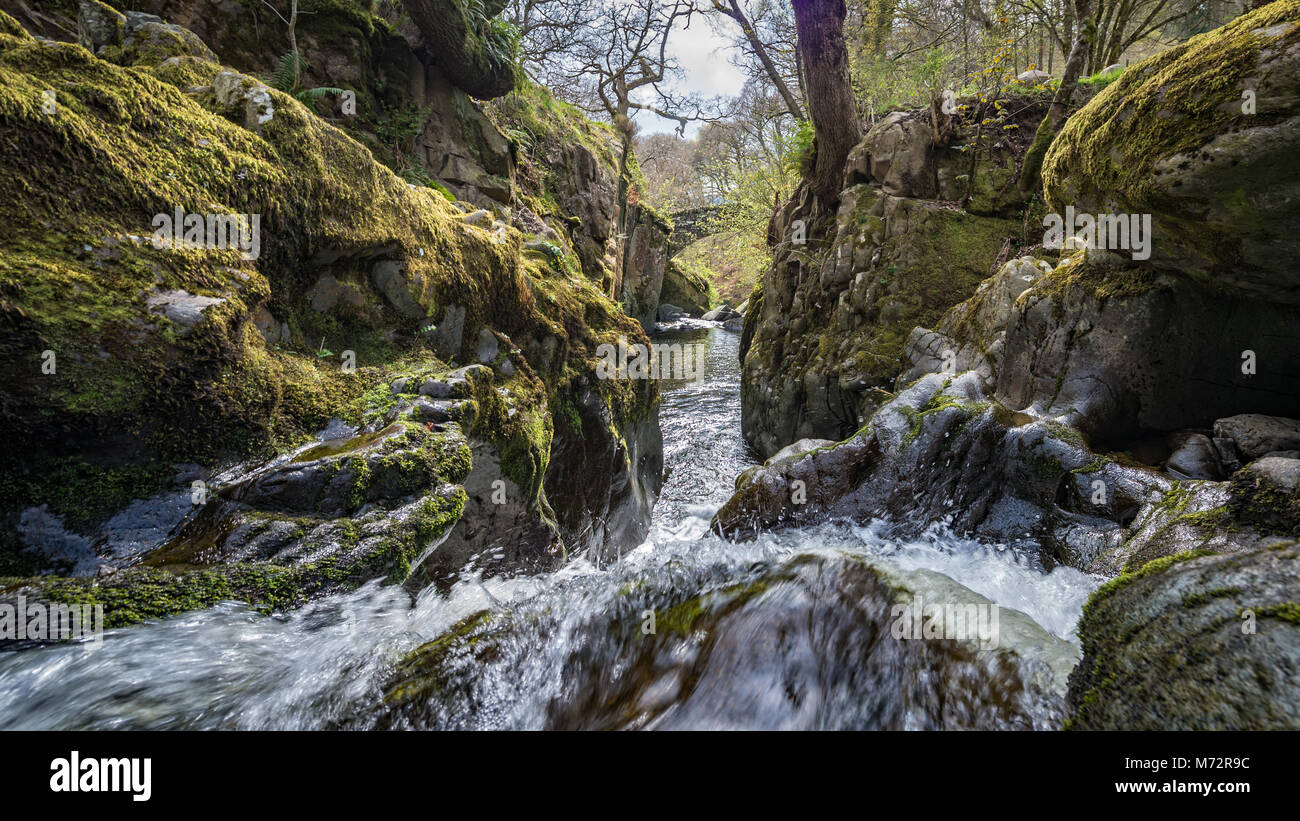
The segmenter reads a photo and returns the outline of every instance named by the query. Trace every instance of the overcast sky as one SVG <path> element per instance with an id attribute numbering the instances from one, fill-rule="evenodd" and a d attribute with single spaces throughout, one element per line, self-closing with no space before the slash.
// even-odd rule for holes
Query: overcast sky
<path id="1" fill-rule="evenodd" d="M 734 97 L 740 93 L 744 80 L 743 72 L 730 62 L 735 54 L 731 36 L 739 36 L 739 28 L 731 19 L 714 14 L 709 16 L 695 15 L 688 29 L 675 29 L 670 39 L 668 51 L 682 69 L 680 81 L 672 90 L 683 93 L 696 93 L 703 97 Z M 634 118 L 641 134 L 674 133 L 678 125 L 676 121 L 668 120 L 648 112 L 639 112 Z M 695 123 L 688 125 L 687 136 L 692 136 L 701 124 Z M 725 33 L 716 33 L 715 28 Z"/>

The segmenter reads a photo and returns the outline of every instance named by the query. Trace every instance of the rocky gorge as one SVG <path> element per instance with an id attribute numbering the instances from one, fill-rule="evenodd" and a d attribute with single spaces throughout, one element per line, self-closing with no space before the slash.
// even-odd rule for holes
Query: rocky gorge
<path id="1" fill-rule="evenodd" d="M 1047 155 L 1043 176 L 1048 211 L 1153 215 L 1152 254 L 1145 260 L 1071 236 L 1054 252 L 999 217 L 1000 173 L 996 151 L 986 178 L 960 208 L 952 207 L 950 153 L 932 147 L 928 121 L 899 114 L 876 125 L 850 155 L 837 213 L 822 215 L 804 243 L 790 242 L 792 222 L 810 213 L 796 201 L 772 222 L 778 259 L 761 284 L 742 344 L 745 436 L 769 460 L 737 478 L 737 491 L 713 520 L 720 532 L 744 539 L 769 528 L 887 517 L 903 537 L 942 519 L 961 533 L 1040 546 L 1042 560 L 1113 578 L 1093 596 L 1078 627 L 1084 655 L 1069 684 L 1070 727 L 1085 729 L 1297 727 L 1296 661 L 1300 491 L 1300 383 L 1295 352 L 1300 341 L 1288 207 L 1297 177 L 1300 5 L 1278 1 L 1133 67 L 1071 116 Z M 1241 106 L 1245 90 L 1269 102 L 1257 110 Z"/>
<path id="2" fill-rule="evenodd" d="M 710 231 L 716 206 L 660 213 L 619 123 L 596 122 L 502 60 L 501 3 L 305 1 L 290 64 L 279 19 L 234 1 L 0 3 L 0 204 L 0 349 L 14 366 L 0 409 L 14 446 L 0 456 L 0 596 L 48 606 L 101 605 L 109 634 L 98 652 L 41 637 L 0 646 L 1 728 L 122 729 L 1294 729 L 1300 726 L 1300 316 L 1292 215 L 1300 164 L 1300 1 L 1277 0 L 1126 68 L 1103 89 L 1078 94 L 1030 192 L 1017 184 L 1050 101 L 1038 75 L 1011 84 L 997 101 L 965 98 L 954 111 L 898 110 L 868 120 L 828 202 L 805 177 L 767 226 L 772 258 L 748 299 L 733 306 L 677 254 Z M 995 619 L 978 639 L 907 641 L 896 615 L 925 601 Z M 689 378 L 603 378 L 604 352 L 631 348 L 693 356 Z M 1052 244 L 1040 229 L 1066 210 L 1145 230 L 1149 254 L 1069 232 Z"/>
<path id="3" fill-rule="evenodd" d="M 269 56 L 256 50 L 246 15 L 163 1 L 147 13 L 89 1 L 67 5 L 63 19 L 13 12 L 80 38 L 69 43 L 2 16 L 6 130 L 24 150 L 6 155 L 5 352 L 30 366 L 5 395 L 4 417 L 26 452 L 9 451 L 4 469 L 6 574 L 56 571 L 24 583 L 35 598 L 107 601 L 114 625 L 238 598 L 275 609 L 379 577 L 413 590 L 445 582 L 475 556 L 493 567 L 536 571 L 559 566 L 569 552 L 620 553 L 643 539 L 662 479 L 656 386 L 596 379 L 596 350 L 603 342 L 646 339 L 636 316 L 657 309 L 667 225 L 649 209 L 621 207 L 613 135 L 530 85 L 513 92 L 514 74 L 466 83 L 443 43 L 449 35 L 417 13 L 397 24 L 345 4 L 318 3 L 299 37 L 313 83 L 350 86 L 357 111 L 412 105 L 427 111 L 411 142 L 434 181 L 417 186 L 386 168 L 382 130 L 365 116 L 320 118 L 324 104 L 283 92 L 257 79 Z M 178 213 L 258 214 L 262 246 L 255 255 L 157 247 L 151 218 Z M 504 95 L 508 121 L 532 132 L 525 154 L 467 94 Z M 477 47 L 490 64 L 491 42 Z"/>

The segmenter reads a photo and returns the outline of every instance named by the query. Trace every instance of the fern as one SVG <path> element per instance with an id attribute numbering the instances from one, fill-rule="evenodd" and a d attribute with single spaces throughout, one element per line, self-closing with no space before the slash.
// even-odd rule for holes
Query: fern
<path id="1" fill-rule="evenodd" d="M 281 55 L 277 69 L 267 77 L 266 81 L 270 86 L 286 93 L 292 93 L 295 89 L 295 78 L 294 65 L 295 55 L 291 52 Z M 308 63 L 298 54 L 297 59 L 299 78 L 309 67 Z"/>
<path id="2" fill-rule="evenodd" d="M 301 102 L 305 104 L 313 103 L 322 98 L 327 94 L 342 94 L 344 90 L 340 88 L 332 87 L 316 87 L 309 89 L 305 89 L 297 92 L 294 96 Z"/>

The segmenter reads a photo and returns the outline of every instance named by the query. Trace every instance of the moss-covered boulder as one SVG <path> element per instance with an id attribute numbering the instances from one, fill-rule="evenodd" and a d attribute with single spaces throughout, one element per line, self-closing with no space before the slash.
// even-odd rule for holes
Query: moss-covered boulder
<path id="1" fill-rule="evenodd" d="M 1066 726 L 1071 729 L 1132 730 L 1223 730 L 1300 729 L 1300 601 L 1300 545 L 1293 541 L 1240 555 L 1206 556 L 1193 551 L 1153 561 L 1102 586 L 1086 605 L 1079 630 L 1085 656 L 1070 678 L 1069 702 L 1073 714 Z"/>
<path id="2" fill-rule="evenodd" d="M 712 309 L 713 297 L 712 285 L 704 272 L 678 260 L 672 260 L 666 267 L 658 303 L 676 306 L 695 316 L 700 316 Z"/>
<path id="3" fill-rule="evenodd" d="M 1049 150 L 1042 174 L 1049 207 L 1061 214 L 1068 205 L 1090 214 L 1148 214 L 1152 216 L 1151 264 L 1197 280 L 1277 301 L 1300 302 L 1300 277 L 1294 262 L 1300 251 L 1294 215 L 1300 199 L 1295 183 L 1300 171 L 1300 1 L 1276 0 L 1214 31 L 1202 34 L 1127 69 L 1087 106 L 1071 116 Z"/>

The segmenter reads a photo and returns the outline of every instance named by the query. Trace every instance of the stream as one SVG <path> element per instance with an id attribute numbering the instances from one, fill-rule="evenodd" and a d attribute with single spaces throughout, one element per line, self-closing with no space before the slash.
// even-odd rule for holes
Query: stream
<path id="1" fill-rule="evenodd" d="M 1074 625 L 1097 579 L 1068 568 L 1044 569 L 1030 550 L 957 538 L 938 522 L 910 542 L 886 538 L 883 523 L 836 522 L 764 535 L 736 545 L 708 532 L 708 519 L 730 495 L 736 475 L 757 462 L 740 435 L 738 334 L 695 321 L 657 338 L 706 346 L 706 372 L 700 381 L 665 381 L 661 414 L 668 474 L 646 543 L 604 568 L 579 558 L 550 575 L 482 578 L 464 574 L 445 596 L 428 588 L 414 600 L 399 587 L 371 585 L 269 618 L 235 602 L 105 634 L 103 640 L 0 654 L 0 729 L 624 728 L 682 729 L 803 728 L 1054 728 L 1061 723 L 1066 676 L 1079 657 Z M 998 634 L 993 642 L 900 640 L 889 633 L 900 586 L 929 604 L 996 605 Z M 437 656 L 436 687 L 420 678 L 397 699 L 392 682 L 407 654 L 471 616 L 490 626 L 456 651 Z"/>

